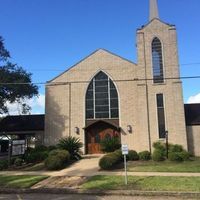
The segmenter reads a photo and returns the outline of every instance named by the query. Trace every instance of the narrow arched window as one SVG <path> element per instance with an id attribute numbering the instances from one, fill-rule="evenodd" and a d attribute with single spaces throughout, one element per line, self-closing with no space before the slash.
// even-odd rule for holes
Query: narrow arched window
<path id="1" fill-rule="evenodd" d="M 104 72 L 100 71 L 91 81 L 88 87 L 86 94 L 86 119 L 100 119 L 104 118 L 107 119 L 114 118 L 118 118 L 119 116 L 118 101 L 118 94 L 115 86 L 113 82 Z"/>
<path id="2" fill-rule="evenodd" d="M 163 65 L 163 60 L 162 49 L 162 45 L 159 39 L 158 38 L 154 38 L 152 42 L 152 57 L 153 73 L 153 79 L 154 83 L 162 83 L 164 82 Z"/>

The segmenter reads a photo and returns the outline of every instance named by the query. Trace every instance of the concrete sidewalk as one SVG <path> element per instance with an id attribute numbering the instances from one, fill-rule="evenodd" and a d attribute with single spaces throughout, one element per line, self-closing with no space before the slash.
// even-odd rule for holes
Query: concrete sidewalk
<path id="1" fill-rule="evenodd" d="M 62 170 L 58 171 L 0 171 L 0 175 L 44 175 L 54 177 L 64 176 L 73 177 L 90 177 L 96 175 L 108 175 L 112 176 L 119 175 L 124 175 L 124 171 L 123 170 L 105 171 L 100 171 L 98 164 L 99 160 L 100 159 L 102 155 L 87 155 L 83 157 L 85 158 L 77 162 Z M 155 172 L 128 172 L 129 177 L 130 176 L 164 176 L 191 177 L 200 177 L 200 173 L 183 173 Z"/>
<path id="2" fill-rule="evenodd" d="M 92 171 L 86 170 L 81 170 L 75 169 L 71 171 L 66 170 L 56 171 L 6 171 L 0 172 L 0 175 L 42 175 L 54 177 L 59 176 L 66 176 L 71 177 L 75 176 L 82 177 L 90 177 L 96 175 L 103 175 L 116 176 L 120 176 L 124 175 L 124 172 L 122 171 L 98 171 L 90 170 Z M 200 177 L 200 173 L 177 173 L 159 172 L 127 172 L 128 176 L 163 176 L 182 177 Z M 88 173 L 83 173 L 86 172 Z"/>

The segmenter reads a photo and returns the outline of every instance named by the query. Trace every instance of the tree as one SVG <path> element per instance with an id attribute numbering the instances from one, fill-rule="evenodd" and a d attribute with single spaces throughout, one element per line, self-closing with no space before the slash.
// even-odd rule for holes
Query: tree
<path id="1" fill-rule="evenodd" d="M 8 108 L 7 103 L 19 103 L 17 104 L 21 107 L 22 113 L 22 114 L 26 114 L 31 108 L 28 104 L 27 106 L 26 100 L 38 95 L 38 87 L 32 83 L 31 77 L 32 75 L 33 74 L 29 73 L 21 67 L 16 64 L 14 64 L 9 61 L 10 57 L 10 53 L 6 49 L 4 45 L 4 41 L 2 37 L 0 35 L 0 114 L 4 114 L 9 112 Z"/>

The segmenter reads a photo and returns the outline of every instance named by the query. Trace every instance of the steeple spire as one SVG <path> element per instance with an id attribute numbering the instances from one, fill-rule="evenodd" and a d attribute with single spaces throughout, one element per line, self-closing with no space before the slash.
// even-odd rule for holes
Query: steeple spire
<path id="1" fill-rule="evenodd" d="M 150 21 L 156 18 L 158 19 L 159 17 L 158 9 L 157 0 L 150 0 L 150 12 L 149 19 Z"/>

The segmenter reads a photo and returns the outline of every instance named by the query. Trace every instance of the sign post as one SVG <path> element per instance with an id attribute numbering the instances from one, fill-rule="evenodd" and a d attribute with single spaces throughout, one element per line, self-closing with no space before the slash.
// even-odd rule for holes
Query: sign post
<path id="1" fill-rule="evenodd" d="M 124 162 L 125 176 L 125 185 L 127 185 L 128 184 L 127 171 L 126 155 L 128 155 L 128 145 L 124 144 L 123 143 L 121 149 L 122 147 L 122 155 L 124 155 Z"/>

